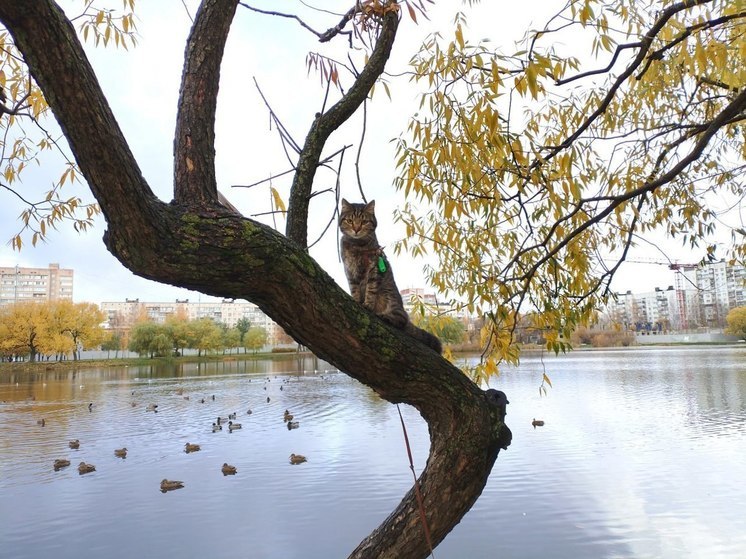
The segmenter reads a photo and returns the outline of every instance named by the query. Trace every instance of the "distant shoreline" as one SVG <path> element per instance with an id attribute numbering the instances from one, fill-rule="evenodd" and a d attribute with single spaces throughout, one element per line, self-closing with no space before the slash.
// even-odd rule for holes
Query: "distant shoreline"
<path id="1" fill-rule="evenodd" d="M 9 372 L 50 372 L 107 367 L 127 367 L 148 366 L 181 363 L 201 363 L 262 360 L 287 360 L 300 357 L 314 357 L 313 353 L 307 350 L 302 351 L 270 352 L 200 356 L 160 357 L 149 358 L 145 357 L 126 357 L 99 359 L 90 359 L 55 361 L 42 361 L 0 362 L 0 373 Z M 630 346 L 593 347 L 589 345 L 575 347 L 567 353 L 589 351 L 620 350 L 632 351 L 652 348 L 679 347 L 746 347 L 746 341 L 731 342 L 683 342 L 660 344 L 637 344 Z M 533 354 L 539 352 L 554 354 L 542 346 L 523 346 L 522 352 Z M 478 351 L 458 351 L 453 354 L 460 357 L 480 354 Z"/>
<path id="2" fill-rule="evenodd" d="M 0 373 L 8 371 L 50 372 L 103 367 L 123 367 L 150 366 L 162 364 L 187 363 L 201 363 L 235 361 L 272 360 L 285 360 L 295 358 L 313 356 L 310 351 L 293 351 L 291 352 L 272 352 L 256 353 L 197 356 L 163 357 L 139 357 L 133 358 L 129 357 L 98 359 L 89 359 L 54 361 L 40 361 L 0 362 Z"/>

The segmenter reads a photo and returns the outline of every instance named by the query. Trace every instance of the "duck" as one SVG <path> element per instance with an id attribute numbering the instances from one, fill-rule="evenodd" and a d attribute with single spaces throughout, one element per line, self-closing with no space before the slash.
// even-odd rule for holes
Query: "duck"
<path id="1" fill-rule="evenodd" d="M 195 452 L 201 450 L 201 448 L 199 444 L 194 444 L 187 442 L 185 445 L 185 452 L 188 453 Z"/>
<path id="2" fill-rule="evenodd" d="M 127 454 L 127 449 L 128 448 L 124 447 L 123 448 L 114 450 L 115 457 L 126 458 Z"/>
<path id="3" fill-rule="evenodd" d="M 222 472 L 224 476 L 231 475 L 235 475 L 237 472 L 237 468 L 234 466 L 224 463 L 221 469 Z"/>
<path id="4" fill-rule="evenodd" d="M 248 414 L 246 415 L 250 415 L 254 413 L 253 412 L 252 409 L 248 409 L 246 413 Z"/>
<path id="5" fill-rule="evenodd" d="M 290 463 L 290 464 L 295 465 L 303 463 L 307 461 L 306 457 L 302 455 L 297 455 L 293 453 L 292 452 L 289 459 Z"/>
<path id="6" fill-rule="evenodd" d="M 229 419 L 225 417 L 222 417 L 222 418 L 218 416 L 217 419 L 217 424 L 220 425 L 229 421 Z"/>
<path id="7" fill-rule="evenodd" d="M 299 428 L 299 422 L 297 421 L 289 421 L 288 420 L 287 425 L 288 430 L 296 429 Z"/>
<path id="8" fill-rule="evenodd" d="M 146 409 L 146 411 L 152 411 L 157 413 L 158 404 L 149 404 Z"/>
<path id="9" fill-rule="evenodd" d="M 57 471 L 63 468 L 70 466 L 70 461 L 66 459 L 56 459 L 54 462 L 53 466 L 55 471 Z"/>
<path id="10" fill-rule="evenodd" d="M 228 415 L 228 419 L 231 420 L 236 419 L 236 417 L 237 415 L 235 411 L 234 413 Z"/>
<path id="11" fill-rule="evenodd" d="M 222 425 L 212 422 L 212 432 L 216 432 L 220 430 L 222 430 Z"/>
<path id="12" fill-rule="evenodd" d="M 172 490 L 179 489 L 184 487 L 184 483 L 182 481 L 163 479 L 160 484 L 160 490 L 164 493 Z"/>
<path id="13" fill-rule="evenodd" d="M 74 439 L 76 440 L 70 440 L 68 444 L 69 448 L 74 449 L 79 449 L 80 443 L 78 439 Z"/>
<path id="14" fill-rule="evenodd" d="M 229 431 L 231 431 L 242 428 L 242 425 L 239 423 L 234 423 L 231 421 L 229 421 L 228 424 Z"/>
<path id="15" fill-rule="evenodd" d="M 269 402 L 270 404 L 271 398 L 269 396 L 268 396 L 266 400 L 268 404 Z"/>
<path id="16" fill-rule="evenodd" d="M 292 420 L 294 416 L 286 409 L 284 413 L 283 420 L 286 422 Z"/>
<path id="17" fill-rule="evenodd" d="M 80 462 L 79 466 L 78 467 L 79 474 L 84 474 L 92 472 L 96 470 L 95 466 L 92 464 L 88 464 L 84 462 Z"/>
<path id="18" fill-rule="evenodd" d="M 545 423 L 544 420 L 538 420 L 534 418 L 532 422 L 532 425 L 535 427 L 540 426 L 544 426 Z"/>
<path id="19" fill-rule="evenodd" d="M 44 418 L 37 420 L 37 425 L 44 426 L 46 422 Z"/>

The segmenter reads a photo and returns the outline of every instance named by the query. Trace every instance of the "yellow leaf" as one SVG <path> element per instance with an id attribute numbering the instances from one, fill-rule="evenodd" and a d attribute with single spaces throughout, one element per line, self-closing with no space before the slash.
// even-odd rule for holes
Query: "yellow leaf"
<path id="1" fill-rule="evenodd" d="M 461 25 L 460 24 L 456 26 L 455 35 L 459 48 L 463 49 L 464 48 L 464 44 L 463 33 Z"/>
<path id="2" fill-rule="evenodd" d="M 286 213 L 286 207 L 278 191 L 274 187 L 270 187 L 270 191 L 275 205 L 281 212 Z"/>

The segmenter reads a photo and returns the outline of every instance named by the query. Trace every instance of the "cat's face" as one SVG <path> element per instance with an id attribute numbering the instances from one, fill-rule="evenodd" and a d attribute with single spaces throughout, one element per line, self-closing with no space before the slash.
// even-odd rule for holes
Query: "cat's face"
<path id="1" fill-rule="evenodd" d="M 339 224 L 340 230 L 344 236 L 356 239 L 360 239 L 368 237 L 375 231 L 377 224 L 374 211 L 376 202 L 372 201 L 368 204 L 358 203 L 350 203 L 342 198 L 340 211 Z"/>

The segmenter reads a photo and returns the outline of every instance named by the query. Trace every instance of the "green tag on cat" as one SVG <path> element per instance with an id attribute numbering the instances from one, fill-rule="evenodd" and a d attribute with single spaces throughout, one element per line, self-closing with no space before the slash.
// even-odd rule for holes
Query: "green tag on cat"
<path id="1" fill-rule="evenodd" d="M 386 264 L 384 259 L 382 255 L 378 257 L 377 266 L 380 273 L 385 273 L 386 271 Z"/>

